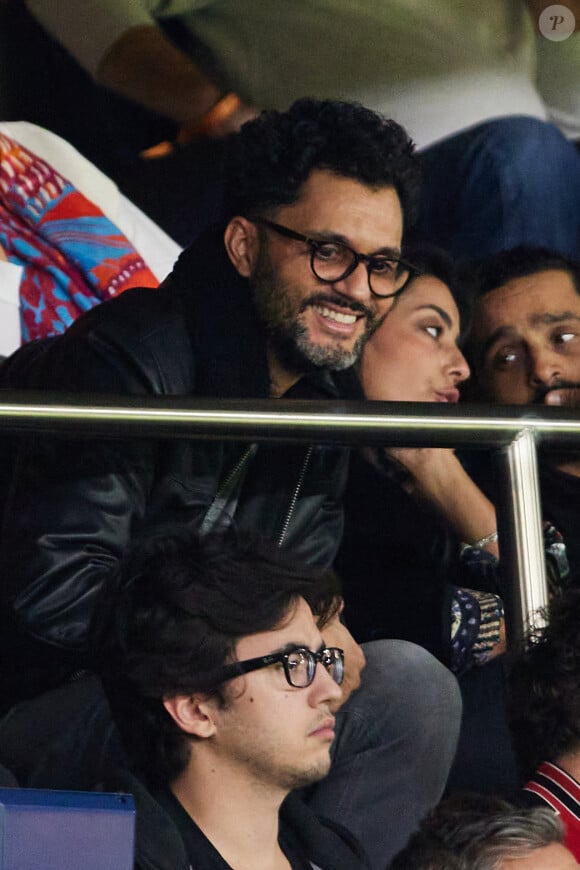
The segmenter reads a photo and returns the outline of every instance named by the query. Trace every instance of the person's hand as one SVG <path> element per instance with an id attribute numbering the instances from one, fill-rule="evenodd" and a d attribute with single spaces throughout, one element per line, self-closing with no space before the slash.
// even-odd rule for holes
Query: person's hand
<path id="1" fill-rule="evenodd" d="M 550 390 L 546 395 L 544 399 L 544 404 L 548 406 L 556 406 L 572 408 L 580 408 L 580 386 L 575 387 L 563 387 L 559 389 Z"/>
<path id="2" fill-rule="evenodd" d="M 341 686 L 342 692 L 342 698 L 332 703 L 331 708 L 333 712 L 344 703 L 351 694 L 360 686 L 361 678 L 361 673 L 366 663 L 363 651 L 348 629 L 340 620 L 341 609 L 321 628 L 325 644 L 329 647 L 338 647 L 344 651 L 345 663 L 345 672 L 343 682 Z"/>
<path id="3" fill-rule="evenodd" d="M 0 261 L 6 261 L 9 259 L 8 258 L 4 249 L 0 244 Z"/>

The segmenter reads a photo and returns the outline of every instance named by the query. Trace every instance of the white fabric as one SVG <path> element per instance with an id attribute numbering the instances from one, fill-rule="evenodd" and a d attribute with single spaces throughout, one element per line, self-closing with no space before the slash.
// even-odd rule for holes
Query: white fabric
<path id="1" fill-rule="evenodd" d="M 486 0 L 485 4 L 458 0 L 299 0 L 133 0 L 26 0 L 29 9 L 93 76 L 100 61 L 115 41 L 131 27 L 149 24 L 169 15 L 180 15 L 183 21 L 216 55 L 233 87 L 245 98 L 264 108 L 285 108 L 298 96 L 355 99 L 404 124 L 421 148 L 459 130 L 491 118 L 521 113 L 545 119 L 548 113 L 535 85 L 536 43 L 533 24 L 525 0 Z M 580 52 L 569 52 L 561 76 L 577 100 L 566 110 L 579 118 L 577 81 L 580 75 Z M 552 54 L 550 76 L 564 56 Z"/>
<path id="2" fill-rule="evenodd" d="M 48 162 L 101 210 L 121 231 L 139 252 L 148 266 L 160 282 L 170 272 L 181 249 L 172 239 L 122 194 L 114 183 L 67 142 L 49 131 L 28 122 L 0 122 L 0 132 L 12 138 Z M 20 267 L 0 260 L 0 355 L 8 355 L 20 345 L 20 330 L 18 313 Z"/>
<path id="3" fill-rule="evenodd" d="M 21 266 L 0 260 L 0 355 L 7 356 L 20 345 L 19 298 L 19 289 L 22 272 Z"/>

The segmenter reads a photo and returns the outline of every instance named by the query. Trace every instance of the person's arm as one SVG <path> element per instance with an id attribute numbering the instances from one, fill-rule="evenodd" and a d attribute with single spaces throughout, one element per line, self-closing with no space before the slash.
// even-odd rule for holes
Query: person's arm
<path id="1" fill-rule="evenodd" d="M 413 492 L 430 504 L 441 518 L 462 542 L 473 545 L 495 534 L 497 528 L 495 508 L 473 481 L 464 469 L 452 450 L 443 448 L 393 448 L 387 452 L 405 467 L 411 474 Z M 491 540 L 482 546 L 496 557 L 499 553 L 497 540 Z"/>
<path id="2" fill-rule="evenodd" d="M 412 491 L 429 504 L 460 540 L 470 545 L 477 544 L 495 557 L 499 556 L 496 532 L 496 516 L 494 507 L 466 472 L 452 450 L 442 448 L 402 449 L 388 451 L 412 473 Z M 451 605 L 452 647 L 450 667 L 455 673 L 460 673 L 474 664 L 482 665 L 506 651 L 505 623 L 501 599 L 494 593 L 454 587 Z"/>
<path id="3" fill-rule="evenodd" d="M 83 649 L 95 599 L 104 581 L 115 568 L 135 529 L 139 528 L 147 507 L 147 494 L 152 486 L 152 445 L 138 442 L 80 440 L 76 442 L 49 438 L 24 442 L 18 452 L 12 489 L 3 525 L 1 562 L 5 588 L 19 627 L 42 641 L 69 649 Z"/>
<path id="4" fill-rule="evenodd" d="M 83 650 L 94 601 L 105 578 L 113 571 L 132 537 L 138 534 L 147 509 L 155 474 L 157 444 L 141 439 L 36 437 L 19 438 L 4 508 L 0 546 L 0 566 L 3 601 L 10 606 L 20 629 L 48 644 L 70 650 Z M 34 360 L 30 365 L 36 368 L 34 387 L 91 394 L 110 392 L 131 395 L 148 394 L 146 379 L 136 359 L 102 334 L 93 341 L 75 341 L 70 332 L 51 347 L 45 358 Z M 18 386 L 18 369 L 13 369 L 8 387 Z M 19 353 L 26 366 L 26 355 L 36 346 L 27 344 Z"/>
<path id="5" fill-rule="evenodd" d="M 97 82 L 151 110 L 167 117 L 181 125 L 180 141 L 184 143 L 200 132 L 214 136 L 223 136 L 238 129 L 246 121 L 256 116 L 257 110 L 234 95 L 227 95 L 199 70 L 189 57 L 170 42 L 159 27 L 145 25 L 128 30 L 115 42 L 101 60 L 97 70 Z"/>
<path id="6" fill-rule="evenodd" d="M 224 92 L 198 68 L 189 57 L 170 41 L 148 10 L 148 4 L 137 0 L 122 2 L 116 0 L 59 0 L 59 4 L 36 0 L 27 0 L 28 9 L 54 38 L 64 46 L 98 83 L 133 101 L 182 125 L 192 128 L 224 98 Z M 256 114 L 256 109 L 237 99 L 211 126 L 211 135 L 221 136 L 238 129 L 241 124 Z M 187 131 L 181 141 L 187 141 Z"/>
<path id="7" fill-rule="evenodd" d="M 211 110 L 223 95 L 222 91 L 201 72 L 184 53 L 170 42 L 159 27 L 153 24 L 132 28 L 121 35 L 102 58 L 97 69 L 96 79 L 99 83 L 153 111 L 168 117 L 180 124 L 202 116 Z"/>

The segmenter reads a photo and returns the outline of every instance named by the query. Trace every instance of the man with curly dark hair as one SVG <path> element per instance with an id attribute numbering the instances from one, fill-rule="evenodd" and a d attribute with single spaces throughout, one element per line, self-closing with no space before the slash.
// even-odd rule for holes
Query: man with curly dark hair
<path id="1" fill-rule="evenodd" d="M 514 660 L 509 680 L 509 718 L 516 754 L 521 770 L 527 802 L 547 805 L 559 813 L 566 827 L 566 845 L 580 860 L 580 590 L 573 589 L 553 598 L 549 608 L 546 626 L 532 635 L 524 648 Z"/>
<path id="2" fill-rule="evenodd" d="M 305 99 L 284 113 L 268 112 L 248 124 L 229 143 L 228 220 L 191 244 L 159 290 L 134 289 L 85 314 L 63 335 L 39 347 L 24 348 L 3 368 L 5 385 L 70 392 L 256 400 L 280 397 L 305 400 L 363 396 L 351 367 L 367 337 L 380 324 L 412 272 L 401 253 L 403 229 L 413 212 L 419 178 L 411 141 L 401 127 L 358 105 Z M 155 530 L 161 522 L 199 523 L 204 533 L 234 520 L 241 533 L 259 533 L 310 566 L 326 567 L 332 563 L 342 534 L 342 497 L 349 453 L 344 447 L 260 445 L 227 441 L 85 441 L 22 439 L 11 474 L 0 549 L 5 615 L 2 687 L 6 704 L 45 692 L 50 713 L 42 716 L 32 700 L 31 723 L 43 722 L 44 737 L 55 712 L 49 694 L 87 666 L 86 633 L 97 593 L 133 539 Z M 366 667 L 359 692 L 364 657 L 336 616 L 326 630 L 328 643 L 346 650 L 346 670 L 331 775 L 314 789 L 311 801 L 365 839 L 377 867 L 402 844 L 423 813 L 439 799 L 454 752 L 459 724 L 459 696 L 453 677 L 421 648 L 395 641 L 374 642 L 365 647 Z M 12 718 L 14 745 L 23 746 L 22 725 Z"/>

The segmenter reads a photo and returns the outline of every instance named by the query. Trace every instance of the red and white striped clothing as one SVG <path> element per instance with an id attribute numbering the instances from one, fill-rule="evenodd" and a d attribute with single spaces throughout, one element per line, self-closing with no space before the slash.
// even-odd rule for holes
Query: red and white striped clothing
<path id="1" fill-rule="evenodd" d="M 580 861 L 580 783 L 556 764 L 544 761 L 538 768 L 535 773 L 525 786 L 524 790 L 534 795 L 557 812 L 563 821 L 566 831 L 565 845 L 573 854 Z"/>

